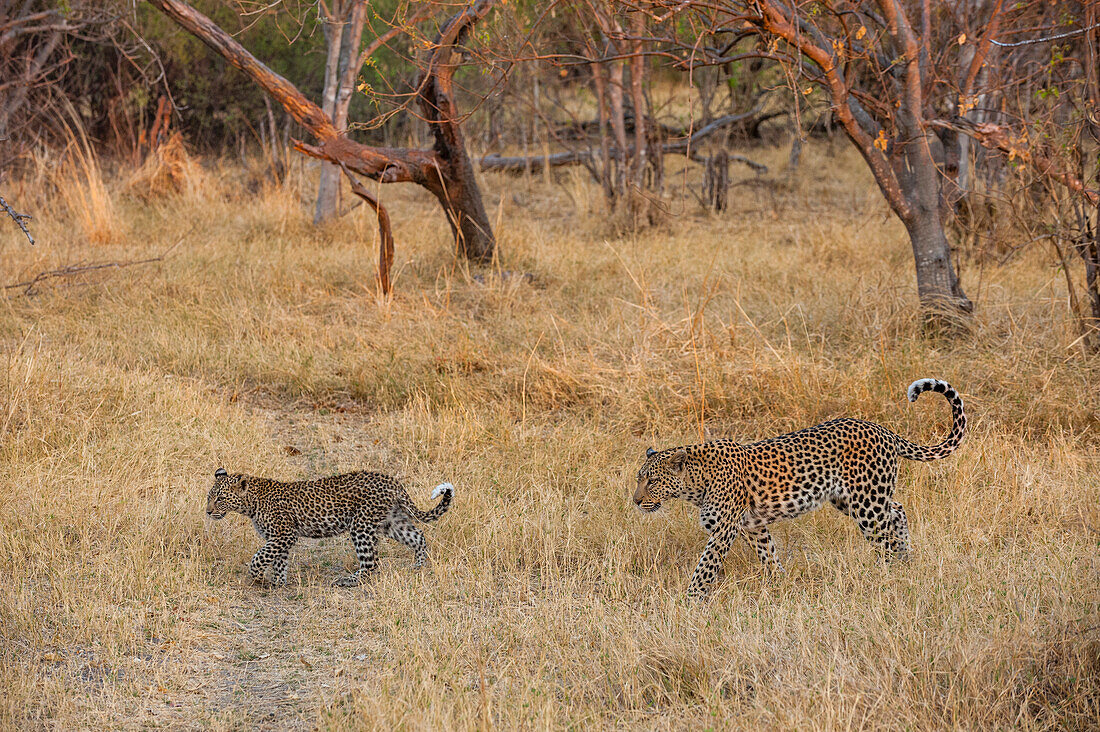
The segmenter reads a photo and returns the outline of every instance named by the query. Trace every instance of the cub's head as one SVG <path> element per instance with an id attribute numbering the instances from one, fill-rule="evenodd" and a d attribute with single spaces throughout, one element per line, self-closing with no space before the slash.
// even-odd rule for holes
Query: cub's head
<path id="1" fill-rule="evenodd" d="M 650 512 L 657 510 L 666 499 L 681 497 L 688 491 L 685 481 L 685 468 L 688 457 L 686 451 L 682 448 L 659 452 L 651 448 L 646 451 L 646 460 L 637 475 L 638 483 L 633 499 L 640 510 Z"/>
<path id="2" fill-rule="evenodd" d="M 238 474 L 230 475 L 221 467 L 215 473 L 215 481 L 208 494 L 206 513 L 216 520 L 223 518 L 229 512 L 240 512 L 246 495 L 246 489 L 245 476 Z"/>

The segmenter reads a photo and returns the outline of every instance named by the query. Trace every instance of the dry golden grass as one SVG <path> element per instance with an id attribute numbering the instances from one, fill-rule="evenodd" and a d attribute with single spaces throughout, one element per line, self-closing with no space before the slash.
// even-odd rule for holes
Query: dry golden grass
<path id="1" fill-rule="evenodd" d="M 117 193 L 112 203 L 127 235 L 90 251 L 77 218 L 26 188 L 39 246 L 31 250 L 12 226 L 0 227 L 1 270 L 7 283 L 75 260 L 146 258 L 185 238 L 166 262 L 41 285 L 33 296 L 7 289 L 0 298 L 0 721 L 3 727 L 413 728 L 1089 728 L 1100 720 L 1100 393 L 1100 363 L 1080 357 L 1066 312 L 1062 276 L 1033 251 L 1002 267 L 964 262 L 964 286 L 980 307 L 972 335 L 952 342 L 919 336 L 909 246 L 854 154 L 810 147 L 795 187 L 740 186 L 720 217 L 683 203 L 663 230 L 610 239 L 595 189 L 580 175 L 563 174 L 561 185 L 488 178 L 485 198 L 500 235 L 500 269 L 535 273 L 534 284 L 469 271 L 451 256 L 446 225 L 430 198 L 414 188 L 384 188 L 397 239 L 396 297 L 381 302 L 374 287 L 375 225 L 361 209 L 322 232 L 310 227 L 309 177 L 300 170 L 284 185 L 248 195 L 234 170 L 212 170 L 200 193 L 145 201 Z M 905 565 L 884 567 L 850 521 L 828 508 L 775 529 L 788 575 L 767 581 L 743 542 L 728 557 L 725 579 L 707 603 L 691 604 L 682 594 L 704 542 L 696 519 L 683 504 L 647 517 L 631 507 L 632 478 L 645 449 L 728 435 L 749 441 L 844 414 L 869 418 L 928 443 L 947 433 L 948 411 L 940 399 L 905 402 L 904 387 L 924 375 L 948 379 L 966 398 L 972 431 L 957 454 L 941 463 L 903 465 L 898 492 L 913 525 L 914 557 Z M 259 542 L 245 518 L 204 519 L 205 494 L 216 466 L 285 478 L 372 467 L 403 476 L 423 506 L 432 485 L 448 479 L 459 487 L 453 511 L 428 531 L 433 565 L 415 573 L 405 550 L 390 543 L 374 581 L 354 591 L 329 586 L 353 559 L 345 538 L 302 544 L 292 553 L 288 588 L 264 591 L 246 584 L 245 564 Z M 780 169 L 785 150 L 754 152 Z"/>
<path id="2" fill-rule="evenodd" d="M 177 131 L 170 134 L 167 140 L 149 154 L 145 161 L 131 174 L 126 182 L 127 193 L 144 200 L 157 199 L 176 194 L 184 194 L 190 198 L 200 194 L 207 181 L 200 166 L 188 152 L 181 133 Z"/>

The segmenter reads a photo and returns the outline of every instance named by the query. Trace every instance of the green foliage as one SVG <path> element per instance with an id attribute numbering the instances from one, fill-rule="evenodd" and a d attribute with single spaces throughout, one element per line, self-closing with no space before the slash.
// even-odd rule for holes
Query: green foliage
<path id="1" fill-rule="evenodd" d="M 238 134 L 251 132 L 265 113 L 263 92 L 242 73 L 234 69 L 196 38 L 179 28 L 175 23 L 147 4 L 138 5 L 138 30 L 160 57 L 175 101 L 181 108 L 181 124 L 188 141 L 206 148 L 218 148 L 235 139 Z M 284 9 L 255 17 L 242 18 L 232 5 L 217 0 L 198 0 L 192 4 L 237 39 L 242 45 L 274 71 L 290 80 L 309 98 L 319 102 L 322 90 L 325 58 L 324 38 L 314 13 L 302 13 L 297 19 Z M 284 119 L 280 111 L 276 119 Z"/>
<path id="2" fill-rule="evenodd" d="M 153 53 L 128 58 L 112 45 L 75 39 L 71 42 L 75 59 L 65 78 L 65 94 L 80 112 L 89 134 L 103 143 L 122 135 L 123 151 L 140 128 L 147 126 L 165 85 L 180 111 L 172 126 L 181 130 L 190 144 L 214 153 L 233 147 L 241 136 L 250 143 L 259 136 L 259 125 L 267 115 L 263 91 L 244 74 L 229 66 L 221 57 L 152 6 L 141 2 L 136 8 L 135 31 Z M 190 0 L 191 5 L 216 23 L 268 67 L 294 84 L 307 98 L 321 104 L 327 45 L 315 4 L 301 0 L 285 0 L 262 14 L 242 16 L 240 5 L 232 0 Z M 376 95 L 355 94 L 350 107 L 350 122 L 365 122 L 391 107 L 393 96 L 409 92 L 416 78 L 416 67 L 408 58 L 409 39 L 401 35 L 376 52 L 363 67 L 359 80 Z M 407 3 L 403 0 L 373 1 L 363 39 L 364 46 L 390 29 L 390 22 Z M 273 110 L 280 130 L 287 117 L 277 105 Z M 435 31 L 431 20 L 421 26 L 429 38 Z M 380 136 L 380 132 L 359 133 L 360 137 Z"/>

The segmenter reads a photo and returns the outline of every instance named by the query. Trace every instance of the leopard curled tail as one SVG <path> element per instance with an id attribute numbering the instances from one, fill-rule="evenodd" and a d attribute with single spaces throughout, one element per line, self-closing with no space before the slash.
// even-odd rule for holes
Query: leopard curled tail
<path id="1" fill-rule="evenodd" d="M 947 382 L 935 379 L 925 378 L 913 382 L 906 391 L 910 402 L 915 401 L 924 392 L 933 391 L 944 395 L 951 406 L 953 422 L 951 432 L 947 439 L 935 446 L 924 446 L 916 444 L 900 436 L 896 436 L 897 453 L 900 457 L 917 461 L 929 461 L 945 458 L 956 450 L 965 435 L 967 420 L 962 399 L 956 391 Z"/>
<path id="2" fill-rule="evenodd" d="M 434 522 L 447 512 L 453 499 L 455 489 L 451 483 L 441 483 L 432 491 L 431 496 L 433 500 L 442 496 L 442 500 L 433 508 L 427 511 L 423 511 L 416 506 L 406 494 L 402 501 L 402 508 L 415 520 L 427 523 Z"/>

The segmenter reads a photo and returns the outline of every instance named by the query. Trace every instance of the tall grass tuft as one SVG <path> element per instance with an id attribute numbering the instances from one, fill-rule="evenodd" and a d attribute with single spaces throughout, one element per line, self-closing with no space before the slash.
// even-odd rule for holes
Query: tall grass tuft
<path id="1" fill-rule="evenodd" d="M 122 241 L 124 233 L 124 227 L 116 212 L 115 205 L 107 186 L 97 153 L 92 147 L 78 113 L 66 99 L 65 104 L 70 114 L 62 118 L 62 126 L 68 141 L 62 156 L 62 163 L 56 170 L 53 183 L 59 193 L 67 202 L 71 217 L 80 227 L 86 242 L 93 245 L 100 245 Z"/>
<path id="2" fill-rule="evenodd" d="M 128 178 L 125 185 L 126 191 L 144 201 L 150 201 L 174 195 L 194 195 L 202 186 L 205 178 L 201 167 L 188 152 L 181 133 L 174 130 L 167 140 L 150 153 L 142 163 Z"/>

